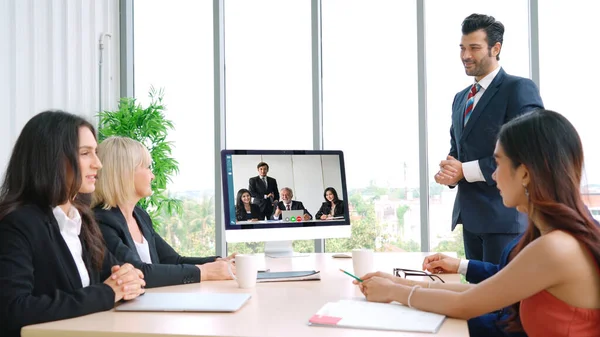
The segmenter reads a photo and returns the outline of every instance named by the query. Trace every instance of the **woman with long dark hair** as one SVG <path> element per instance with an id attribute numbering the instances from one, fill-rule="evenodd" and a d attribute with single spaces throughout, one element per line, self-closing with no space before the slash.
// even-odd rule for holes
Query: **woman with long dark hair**
<path id="1" fill-rule="evenodd" d="M 382 302 L 397 301 L 421 310 L 467 319 L 513 305 L 514 315 L 505 323 L 507 331 L 524 330 L 530 337 L 577 336 L 599 336 L 600 326 L 600 230 L 586 209 L 580 194 L 580 187 L 584 160 L 582 144 L 576 130 L 568 120 L 556 112 L 545 110 L 538 110 L 512 120 L 501 128 L 495 150 L 497 168 L 493 176 L 506 207 L 514 207 L 528 215 L 529 225 L 523 237 L 511 255 L 508 265 L 492 277 L 478 284 L 423 283 L 399 278 L 381 272 L 365 275 L 360 286 L 368 301 Z"/>
<path id="2" fill-rule="evenodd" d="M 343 200 L 339 199 L 337 192 L 333 187 L 327 187 L 324 191 L 324 201 L 315 216 L 316 219 L 325 220 L 330 219 L 341 216 L 344 216 L 345 210 L 344 204 Z"/>
<path id="3" fill-rule="evenodd" d="M 236 211 L 236 221 L 257 221 L 260 217 L 260 209 L 258 205 L 251 203 L 251 195 L 249 189 L 240 189 L 237 194 L 235 207 Z"/>
<path id="4" fill-rule="evenodd" d="M 96 138 L 93 126 L 80 117 L 68 113 L 47 111 L 34 116 L 24 127 L 13 148 L 0 194 L 0 336 L 19 336 L 22 326 L 80 316 L 113 308 L 116 301 L 132 299 L 143 293 L 144 282 L 142 273 L 128 264 L 120 266 L 111 254 L 105 251 L 102 237 L 89 208 L 76 198 L 77 193 L 90 193 L 94 191 L 97 172 L 102 166 L 96 154 Z"/>

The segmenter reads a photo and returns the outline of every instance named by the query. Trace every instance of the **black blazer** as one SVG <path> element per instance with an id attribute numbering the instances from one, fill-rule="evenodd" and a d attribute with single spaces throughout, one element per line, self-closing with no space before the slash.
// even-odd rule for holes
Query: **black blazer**
<path id="1" fill-rule="evenodd" d="M 150 217 L 142 208 L 135 206 L 133 215 L 145 239 L 148 243 L 152 265 L 142 262 L 130 233 L 124 216 L 119 208 L 115 207 L 105 211 L 100 205 L 94 208 L 95 216 L 103 235 L 108 249 L 121 261 L 130 263 L 143 272 L 147 288 L 190 283 L 200 282 L 200 270 L 194 265 L 214 262 L 217 257 L 184 257 L 180 255 L 154 231 Z"/>
<path id="2" fill-rule="evenodd" d="M 293 200 L 291 204 L 290 210 L 303 210 L 304 212 L 304 214 L 308 214 L 310 217 L 311 220 L 313 218 L 310 212 L 304 207 L 302 202 Z M 281 211 L 285 211 L 286 210 L 285 205 L 283 202 L 284 201 L 282 201 L 278 203 L 277 206 Z"/>
<path id="3" fill-rule="evenodd" d="M 263 213 L 269 204 L 270 206 L 270 200 L 263 197 L 272 192 L 274 196 L 273 200 L 279 200 L 280 197 L 276 179 L 267 176 L 268 187 L 265 187 L 264 183 L 258 175 L 249 179 L 249 190 L 251 195 L 254 199 L 254 203 L 258 205 L 261 211 Z"/>
<path id="4" fill-rule="evenodd" d="M 328 201 L 324 202 L 323 202 L 320 208 L 316 214 L 315 217 L 316 219 L 320 219 L 322 215 L 329 215 L 331 211 L 331 203 Z M 345 210 L 345 208 L 343 200 L 339 200 L 336 202 L 336 206 L 334 210 L 334 217 L 340 216 L 344 216 Z"/>
<path id="5" fill-rule="evenodd" d="M 26 205 L 18 208 L 0 220 L 0 336 L 19 336 L 22 326 L 71 318 L 111 309 L 114 307 L 115 294 L 111 287 L 102 282 L 110 276 L 110 266 L 121 264 L 106 250 L 102 271 L 97 271 L 92 268 L 91 259 L 82 240 L 83 259 L 90 275 L 90 286 L 82 287 L 81 280 L 74 260 L 62 236 L 57 222 L 50 207 L 45 210 L 33 205 Z"/>
<path id="6" fill-rule="evenodd" d="M 248 218 L 248 215 L 244 207 L 242 205 L 242 208 L 237 208 L 236 206 L 236 220 L 239 221 L 247 221 L 251 219 L 260 219 L 260 210 L 258 205 L 254 204 L 250 204 L 251 211 L 250 218 Z"/>

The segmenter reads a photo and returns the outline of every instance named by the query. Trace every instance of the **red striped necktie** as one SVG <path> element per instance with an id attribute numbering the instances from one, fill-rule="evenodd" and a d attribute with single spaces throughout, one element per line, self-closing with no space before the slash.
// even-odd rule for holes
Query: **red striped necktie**
<path id="1" fill-rule="evenodd" d="M 474 106 L 474 102 L 475 96 L 481 88 L 480 84 L 476 83 L 472 85 L 472 86 L 468 96 L 465 110 L 464 115 L 464 121 L 463 125 L 464 127 L 467 123 L 473 110 Z"/>

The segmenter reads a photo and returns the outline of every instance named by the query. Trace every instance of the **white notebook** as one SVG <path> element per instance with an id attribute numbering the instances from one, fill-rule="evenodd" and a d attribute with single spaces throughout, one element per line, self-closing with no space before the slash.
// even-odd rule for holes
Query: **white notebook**
<path id="1" fill-rule="evenodd" d="M 125 302 L 116 307 L 116 311 L 173 311 L 196 312 L 233 312 L 238 310 L 251 298 L 251 294 L 245 293 L 158 293 L 150 292 L 136 298 L 136 299 Z"/>
<path id="2" fill-rule="evenodd" d="M 417 310 L 397 303 L 379 303 L 356 300 L 343 300 L 336 302 L 330 302 L 326 304 L 314 315 L 309 320 L 309 325 L 316 326 L 322 326 L 341 327 L 363 329 L 420 332 L 437 333 L 443 322 L 446 316 Z"/>

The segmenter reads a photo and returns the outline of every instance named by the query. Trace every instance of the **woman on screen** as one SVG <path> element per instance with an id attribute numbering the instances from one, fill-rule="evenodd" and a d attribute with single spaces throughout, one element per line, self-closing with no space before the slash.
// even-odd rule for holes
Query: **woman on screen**
<path id="1" fill-rule="evenodd" d="M 249 189 L 240 189 L 237 194 L 236 201 L 236 221 L 258 221 L 260 214 L 260 209 L 258 205 L 251 203 L 251 195 Z"/>
<path id="2" fill-rule="evenodd" d="M 182 257 L 154 230 L 149 214 L 137 205 L 138 201 L 152 194 L 151 183 L 154 178 L 151 168 L 151 158 L 147 149 L 140 143 L 132 139 L 123 137 L 109 137 L 98 146 L 98 153 L 104 168 L 99 174 L 97 187 L 92 198 L 92 207 L 108 248 L 119 260 L 129 262 L 144 272 L 147 287 L 155 287 L 198 282 L 206 280 L 223 280 L 232 278 L 228 271 L 228 260 L 233 259 L 235 254 L 225 259 L 216 256 L 204 257 Z"/>
<path id="3" fill-rule="evenodd" d="M 338 198 L 337 191 L 332 187 L 327 187 L 324 191 L 324 197 L 325 201 L 320 208 L 315 217 L 318 219 L 324 220 L 331 219 L 337 217 L 344 216 L 345 211 L 344 206 L 344 202 Z"/>
<path id="4" fill-rule="evenodd" d="M 23 128 L 13 148 L 0 193 L 0 336 L 19 336 L 21 328 L 28 325 L 76 317 L 112 309 L 115 303 L 123 299 L 133 299 L 143 293 L 144 282 L 142 273 L 129 264 L 120 265 L 105 248 L 89 207 L 75 198 L 78 193 L 90 193 L 94 191 L 97 173 L 102 166 L 96 154 L 96 140 L 94 127 L 82 118 L 65 112 L 47 111 L 34 116 Z"/>
<path id="5" fill-rule="evenodd" d="M 580 190 L 584 158 L 581 140 L 572 124 L 560 114 L 546 110 L 537 110 L 509 121 L 500 130 L 494 155 L 497 166 L 493 176 L 506 207 L 515 207 L 529 216 L 529 226 L 509 258 L 509 263 L 495 275 L 478 284 L 425 283 L 399 278 L 384 273 L 366 274 L 359 286 L 369 301 L 385 302 L 396 301 L 418 309 L 458 318 L 468 319 L 512 305 L 513 314 L 507 321 L 507 331 L 523 331 L 530 337 L 598 336 L 600 331 L 600 230 L 585 207 Z"/>

